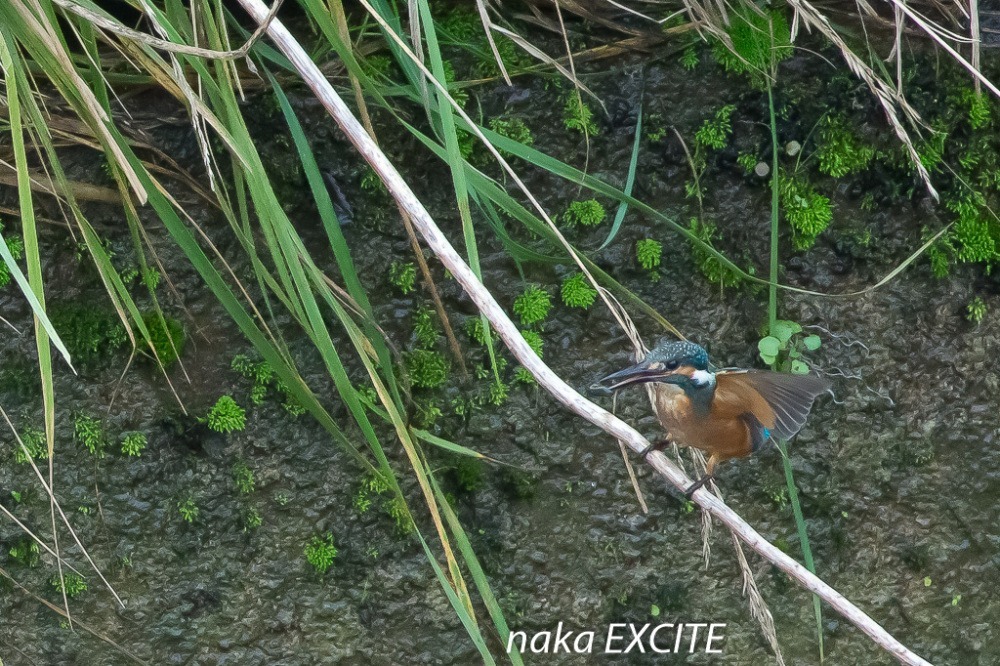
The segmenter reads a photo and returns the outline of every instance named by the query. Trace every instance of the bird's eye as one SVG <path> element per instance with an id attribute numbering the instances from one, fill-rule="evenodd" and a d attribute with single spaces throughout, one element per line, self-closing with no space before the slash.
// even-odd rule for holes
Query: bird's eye
<path id="1" fill-rule="evenodd" d="M 668 371 L 672 371 L 676 370 L 679 366 L 679 362 L 677 360 L 668 361 L 665 365 L 665 367 Z"/>

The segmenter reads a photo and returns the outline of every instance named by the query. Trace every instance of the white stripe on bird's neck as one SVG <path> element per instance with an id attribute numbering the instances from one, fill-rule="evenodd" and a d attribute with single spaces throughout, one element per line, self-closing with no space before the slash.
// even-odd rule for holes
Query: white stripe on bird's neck
<path id="1" fill-rule="evenodd" d="M 694 385 L 698 387 L 705 387 L 714 386 L 716 382 L 715 374 L 704 370 L 695 370 L 691 375 L 691 379 Z"/>

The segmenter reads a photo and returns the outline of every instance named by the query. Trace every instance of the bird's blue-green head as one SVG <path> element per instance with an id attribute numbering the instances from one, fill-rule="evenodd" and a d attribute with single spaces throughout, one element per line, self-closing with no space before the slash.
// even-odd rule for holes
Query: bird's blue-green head
<path id="1" fill-rule="evenodd" d="M 592 392 L 607 393 L 629 385 L 653 382 L 675 384 L 687 389 L 709 388 L 715 385 L 715 375 L 709 369 L 709 360 L 706 351 L 699 345 L 684 341 L 663 341 L 658 344 L 643 360 L 635 365 L 605 377 L 590 388 Z"/>

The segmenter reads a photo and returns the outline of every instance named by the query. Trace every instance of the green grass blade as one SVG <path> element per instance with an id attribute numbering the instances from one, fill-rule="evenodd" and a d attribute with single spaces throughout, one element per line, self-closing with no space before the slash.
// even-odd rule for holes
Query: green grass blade
<path id="1" fill-rule="evenodd" d="M 424 550 L 427 559 L 430 563 L 439 582 L 447 597 L 449 602 L 459 618 L 480 654 L 484 664 L 495 666 L 496 662 L 489 650 L 478 627 L 458 596 L 452 588 L 444 572 L 441 568 L 429 546 L 418 530 L 416 534 Z"/>
<path id="2" fill-rule="evenodd" d="M 457 132 L 455 114 L 448 94 L 435 87 L 434 91 L 438 104 L 436 115 L 428 108 L 428 114 L 432 120 L 438 119 L 444 140 L 447 163 L 451 171 L 457 206 L 462 224 L 468 264 L 478 279 L 482 282 L 482 277 L 477 242 L 469 204 L 469 184 L 466 179 L 466 162 L 461 154 Z M 432 73 L 439 83 L 446 89 L 447 83 L 443 59 L 439 46 L 434 22 L 427 0 L 416 0 L 419 11 Z M 496 351 L 488 320 L 480 314 L 485 343 L 496 383 L 501 383 L 496 356 Z"/>
<path id="3" fill-rule="evenodd" d="M 356 271 L 347 241 L 343 234 L 340 223 L 328 191 L 323 180 L 321 171 L 302 127 L 287 97 L 274 78 L 268 73 L 272 88 L 287 123 L 334 256 L 348 292 L 365 314 L 365 331 L 375 350 L 383 367 L 391 367 L 391 353 L 374 323 L 373 311 L 366 292 Z M 394 400 L 400 402 L 399 390 L 392 373 L 387 373 L 386 379 Z"/>
<path id="4" fill-rule="evenodd" d="M 473 549 L 469 538 L 438 484 L 434 474 L 429 474 L 436 495 L 440 498 L 439 502 L 442 508 L 442 512 L 457 545 L 468 567 L 474 583 L 482 598 L 485 606 L 499 633 L 500 639 L 505 648 L 508 643 L 510 632 L 504 613 L 492 591 L 485 573 Z M 506 653 L 515 666 L 523 664 L 520 653 L 512 642 L 510 652 Z"/>
<path id="5" fill-rule="evenodd" d="M 0 35 L 0 64 L 3 68 L 7 85 L 7 100 L 18 185 L 18 195 L 24 244 L 24 254 L 28 275 L 27 284 L 4 241 L 3 246 L 4 259 L 32 307 L 34 313 L 36 350 L 42 390 L 45 430 L 49 463 L 49 479 L 51 485 L 54 453 L 54 437 L 55 406 L 52 362 L 49 341 L 55 338 L 48 333 L 52 326 L 45 314 L 45 303 L 41 261 L 28 169 L 28 165 L 21 114 L 21 93 L 26 92 L 26 99 L 30 99 L 30 92 L 24 84 L 23 69 L 15 60 L 15 53 L 5 36 Z M 63 347 L 64 356 L 69 363 L 69 355 Z M 53 530 L 55 525 L 53 512 Z"/>
<path id="6" fill-rule="evenodd" d="M 779 264 L 779 216 L 780 212 L 779 201 L 779 183 L 778 144 L 775 109 L 773 98 L 772 85 L 767 84 L 770 119 L 770 129 L 772 148 L 772 186 L 770 230 L 769 277 L 768 326 L 772 333 L 777 319 L 777 287 Z"/>
<path id="7" fill-rule="evenodd" d="M 772 86 L 768 77 L 767 89 L 768 93 L 770 128 L 773 158 L 772 163 L 772 186 L 769 270 L 768 330 L 773 336 L 777 318 L 777 294 L 779 263 L 779 223 L 780 207 L 779 195 L 780 177 L 778 165 L 778 138 Z M 790 460 L 788 456 L 785 442 L 778 440 L 777 445 L 782 454 L 784 473 L 806 568 L 812 573 L 816 573 L 811 550 L 807 527 L 802 513 Z M 824 642 L 822 612 L 819 596 L 813 594 L 813 605 L 820 661 L 824 661 Z"/>
<path id="8" fill-rule="evenodd" d="M 410 464 L 437 532 L 448 566 L 451 583 L 447 592 L 457 594 L 475 626 L 473 606 L 460 568 L 453 552 L 448 535 L 440 514 L 440 501 L 434 494 L 422 456 L 412 437 L 410 429 L 403 415 L 403 410 L 393 402 L 370 360 L 366 355 L 362 353 L 360 357 L 368 372 L 373 385 L 387 413 Z M 345 328 L 356 347 L 360 348 L 363 343 L 361 330 L 348 320 L 344 320 Z M 470 635 L 475 641 L 477 636 L 470 631 Z M 436 559 L 431 562 L 436 566 Z"/>
<path id="9" fill-rule="evenodd" d="M 777 445 L 782 455 L 784 473 L 790 501 L 802 550 L 804 563 L 806 567 L 811 573 L 816 574 L 816 570 L 810 544 L 807 528 L 799 500 L 796 486 L 794 480 L 791 462 L 787 453 L 787 447 L 785 441 L 777 441 Z M 824 641 L 822 611 L 820 599 L 818 595 L 813 594 L 812 597 L 818 644 L 821 664 L 824 660 Z"/>
<path id="10" fill-rule="evenodd" d="M 453 453 L 474 458 L 488 460 L 492 460 L 492 458 L 470 448 L 455 443 L 437 436 L 425 430 L 419 429 L 412 429 L 412 432 L 420 439 L 433 445 Z"/>
<path id="11" fill-rule="evenodd" d="M 498 149 L 506 151 L 534 165 L 570 182 L 580 185 L 596 193 L 626 204 L 645 215 L 662 222 L 694 244 L 716 258 L 728 268 L 749 280 L 767 284 L 764 280 L 750 275 L 717 250 L 702 241 L 688 229 L 678 223 L 672 218 L 653 208 L 647 204 L 603 181 L 577 169 L 530 146 L 526 146 L 481 126 L 480 130 Z"/>
<path id="12" fill-rule="evenodd" d="M 549 241 L 555 251 L 565 251 L 549 226 L 530 212 L 512 197 L 495 181 L 467 164 L 469 182 L 473 183 L 473 190 L 494 203 L 514 219 L 522 222 L 529 231 Z M 578 251 L 578 255 L 588 270 L 608 288 L 643 311 L 666 330 L 680 336 L 676 328 L 653 308 L 602 270 L 585 254 Z M 431 139 L 411 125 L 400 119 L 401 123 L 417 138 L 435 154 L 443 158 L 443 148 Z M 661 214 L 646 205 L 627 196 L 630 202 L 635 201 L 655 217 Z M 563 261 L 570 261 L 567 256 Z M 758 283 L 763 281 L 754 278 Z M 624 193 L 618 192 L 624 197 Z"/>
<path id="13" fill-rule="evenodd" d="M 5 240 L 0 235 L 0 256 L 8 267 L 12 276 L 31 308 L 41 327 L 35 330 L 41 332 L 57 349 L 72 370 L 72 358 L 47 315 L 44 304 L 44 293 L 41 281 L 40 260 L 24 138 L 21 98 L 23 93 L 28 104 L 32 104 L 23 64 L 17 54 L 16 45 L 11 43 L 4 34 L 0 34 L 0 64 L 3 68 L 7 94 L 7 103 L 18 183 L 18 194 L 22 223 L 22 232 L 29 275 L 27 279 L 11 254 Z M 45 347 L 45 352 L 39 349 L 40 359 L 43 353 L 48 358 L 48 348 L 39 338 L 38 344 Z M 51 381 L 51 361 L 45 364 Z"/>
<path id="14" fill-rule="evenodd" d="M 642 135 L 642 107 L 640 103 L 637 115 L 637 120 L 633 145 L 625 187 L 623 192 L 628 198 L 632 195 L 635 179 Z M 599 246 L 598 251 L 606 248 L 616 237 L 624 220 L 628 207 L 627 201 L 620 201 L 610 232 L 604 242 Z"/>

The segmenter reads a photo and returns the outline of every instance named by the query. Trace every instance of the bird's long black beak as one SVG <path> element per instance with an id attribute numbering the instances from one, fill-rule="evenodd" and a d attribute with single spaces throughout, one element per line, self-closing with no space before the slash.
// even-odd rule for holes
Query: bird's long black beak
<path id="1" fill-rule="evenodd" d="M 603 378 L 589 387 L 588 392 L 592 395 L 610 395 L 614 390 L 635 384 L 662 381 L 669 373 L 664 371 L 662 364 L 643 361 L 635 365 L 609 375 Z"/>

